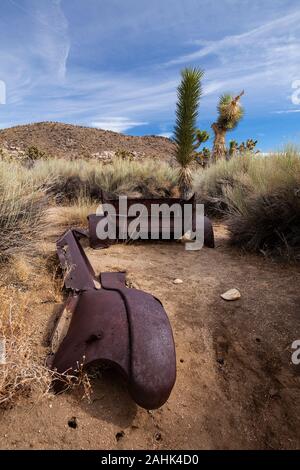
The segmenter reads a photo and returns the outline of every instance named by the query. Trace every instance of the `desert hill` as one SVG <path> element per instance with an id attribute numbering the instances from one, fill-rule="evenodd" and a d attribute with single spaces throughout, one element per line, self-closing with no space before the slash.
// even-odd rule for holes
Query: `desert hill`
<path id="1" fill-rule="evenodd" d="M 174 145 L 171 140 L 163 137 L 153 136 L 147 136 L 141 137 L 124 135 L 115 132 L 92 128 L 55 122 L 42 122 L 27 125 L 23 125 L 0 130 L 0 149 L 4 149 L 9 152 L 17 153 L 26 151 L 29 147 L 34 146 L 48 155 L 60 158 L 81 158 L 94 157 L 105 160 L 111 160 L 115 152 L 120 151 L 132 152 L 135 159 L 146 157 L 161 159 L 167 161 L 171 161 L 174 150 Z"/>

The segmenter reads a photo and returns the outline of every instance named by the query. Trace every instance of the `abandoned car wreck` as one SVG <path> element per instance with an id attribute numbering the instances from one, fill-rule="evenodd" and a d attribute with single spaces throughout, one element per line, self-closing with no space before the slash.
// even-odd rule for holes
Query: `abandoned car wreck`
<path id="1" fill-rule="evenodd" d="M 100 216 L 89 216 L 90 231 L 76 229 L 68 230 L 57 242 L 57 252 L 64 275 L 64 285 L 69 294 L 62 313 L 53 333 L 51 349 L 51 354 L 48 359 L 48 366 L 62 375 L 68 373 L 75 375 L 80 363 L 85 367 L 104 364 L 116 369 L 126 380 L 131 397 L 140 406 L 146 409 L 155 409 L 160 407 L 166 402 L 170 395 L 176 380 L 176 357 L 174 341 L 171 327 L 168 317 L 160 300 L 148 293 L 126 286 L 126 272 L 104 272 L 97 277 L 80 242 L 81 238 L 88 239 L 92 248 L 108 246 L 96 240 L 96 226 Z M 205 243 L 212 248 L 214 244 L 212 226 L 207 218 Z M 59 389 L 63 384 L 56 381 L 55 389 Z"/>

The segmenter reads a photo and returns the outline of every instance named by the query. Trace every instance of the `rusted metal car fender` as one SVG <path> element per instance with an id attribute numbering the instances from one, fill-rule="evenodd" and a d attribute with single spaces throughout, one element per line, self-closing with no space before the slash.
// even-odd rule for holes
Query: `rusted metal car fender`
<path id="1" fill-rule="evenodd" d="M 126 307 L 129 329 L 130 347 L 130 374 L 129 387 L 132 395 L 136 402 L 147 408 L 151 409 L 160 407 L 168 398 L 174 385 L 176 377 L 176 360 L 175 349 L 172 331 L 167 315 L 160 301 L 150 294 L 134 289 L 128 289 L 125 284 L 125 273 L 101 273 L 101 284 L 104 289 L 120 293 L 123 299 Z"/>
<path id="2" fill-rule="evenodd" d="M 176 359 L 174 342 L 171 327 L 166 313 L 160 301 L 150 294 L 134 289 L 127 288 L 125 282 L 125 273 L 103 273 L 97 278 L 80 244 L 79 238 L 87 234 L 75 230 L 67 232 L 56 244 L 61 264 L 65 271 L 65 286 L 71 292 L 64 309 L 70 313 L 71 321 L 67 333 L 54 355 L 50 357 L 49 365 L 61 374 L 68 372 L 73 375 L 82 363 L 86 367 L 93 364 L 104 363 L 116 368 L 127 380 L 130 394 L 137 404 L 147 409 L 154 409 L 162 406 L 169 397 L 176 379 Z"/>

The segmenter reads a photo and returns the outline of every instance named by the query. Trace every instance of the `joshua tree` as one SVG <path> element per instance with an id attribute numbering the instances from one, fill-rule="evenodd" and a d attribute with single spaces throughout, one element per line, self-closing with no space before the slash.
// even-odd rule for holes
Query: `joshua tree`
<path id="1" fill-rule="evenodd" d="M 245 142 L 243 142 L 239 145 L 238 150 L 240 154 L 244 154 L 245 153 L 247 148 L 246 149 L 246 145 Z"/>
<path id="2" fill-rule="evenodd" d="M 234 140 L 231 140 L 229 144 L 228 158 L 230 159 L 235 156 L 237 155 L 238 151 L 238 142 Z"/>
<path id="3" fill-rule="evenodd" d="M 209 164 L 211 157 L 211 152 L 209 148 L 204 147 L 201 151 L 196 154 L 196 159 L 197 163 L 201 165 L 204 168 L 206 168 Z"/>
<path id="4" fill-rule="evenodd" d="M 209 164 L 210 156 L 210 151 L 209 149 L 205 147 L 200 151 L 200 149 L 201 145 L 209 140 L 210 136 L 208 132 L 207 131 L 198 129 L 196 132 L 196 147 L 198 147 L 198 152 L 196 152 L 195 157 L 196 157 L 196 161 L 204 168 Z"/>
<path id="5" fill-rule="evenodd" d="M 198 148 L 199 147 L 204 143 L 208 141 L 210 137 L 209 133 L 207 131 L 198 129 L 196 132 L 196 140 L 198 144 Z"/>
<path id="6" fill-rule="evenodd" d="M 230 143 L 228 153 L 228 159 L 230 159 L 235 156 L 240 155 L 252 153 L 251 154 L 259 153 L 258 152 L 255 148 L 257 144 L 258 140 L 249 139 L 245 142 L 240 143 L 242 144 L 238 144 L 238 142 L 234 140 L 231 140 Z"/>
<path id="7" fill-rule="evenodd" d="M 246 142 L 246 149 L 250 152 L 254 152 L 255 148 L 258 142 L 257 140 L 249 139 Z M 257 153 L 257 149 L 255 152 L 256 153 Z"/>
<path id="8" fill-rule="evenodd" d="M 181 191 L 182 197 L 187 198 L 191 189 L 192 181 L 192 175 L 189 166 L 193 159 L 195 150 L 198 146 L 196 142 L 196 124 L 198 113 L 198 108 L 201 95 L 201 80 L 203 76 L 203 71 L 195 68 L 186 68 L 181 73 L 182 79 L 177 91 L 178 97 L 176 112 L 176 122 L 174 131 L 176 147 L 176 158 L 181 167 L 179 178 L 179 186 Z"/>
<path id="9" fill-rule="evenodd" d="M 240 104 L 240 98 L 243 96 L 244 92 L 243 90 L 240 94 L 235 97 L 231 95 L 227 94 L 221 96 L 218 107 L 218 114 L 219 112 L 218 120 L 211 126 L 213 130 L 215 135 L 212 156 L 212 161 L 215 162 L 218 160 L 226 157 L 226 132 L 232 130 L 236 127 L 243 116 L 244 111 Z"/>

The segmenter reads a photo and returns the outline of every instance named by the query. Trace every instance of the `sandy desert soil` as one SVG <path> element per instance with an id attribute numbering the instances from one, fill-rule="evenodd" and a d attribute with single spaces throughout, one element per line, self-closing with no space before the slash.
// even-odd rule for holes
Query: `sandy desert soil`
<path id="1" fill-rule="evenodd" d="M 32 397 L 24 398 L 14 407 L 0 413 L 0 449 L 7 449 L 186 449 L 264 449 L 283 448 L 294 449 L 300 447 L 300 367 L 291 365 L 291 343 L 300 337 L 300 272 L 298 267 L 277 264 L 256 256 L 243 255 L 226 244 L 226 232 L 222 226 L 216 226 L 217 246 L 215 250 L 205 248 L 199 252 L 187 252 L 181 244 L 154 244 L 116 245 L 105 251 L 87 251 L 95 270 L 127 270 L 129 279 L 134 286 L 150 292 L 161 299 L 172 323 L 177 351 L 177 381 L 169 401 L 159 410 L 151 412 L 138 408 L 131 400 L 122 381 L 113 372 L 107 371 L 95 383 L 91 404 L 82 399 L 78 390 L 61 396 L 50 396 L 39 401 Z M 39 292 L 38 286 L 31 318 L 36 327 L 37 355 L 46 355 L 47 332 L 57 305 L 47 302 L 47 292 Z M 219 295 L 231 287 L 240 288 L 242 299 L 227 304 Z M 77 429 L 69 427 L 68 421 L 76 416 Z M 174 278 L 181 278 L 184 282 L 180 285 L 173 285 Z"/>

